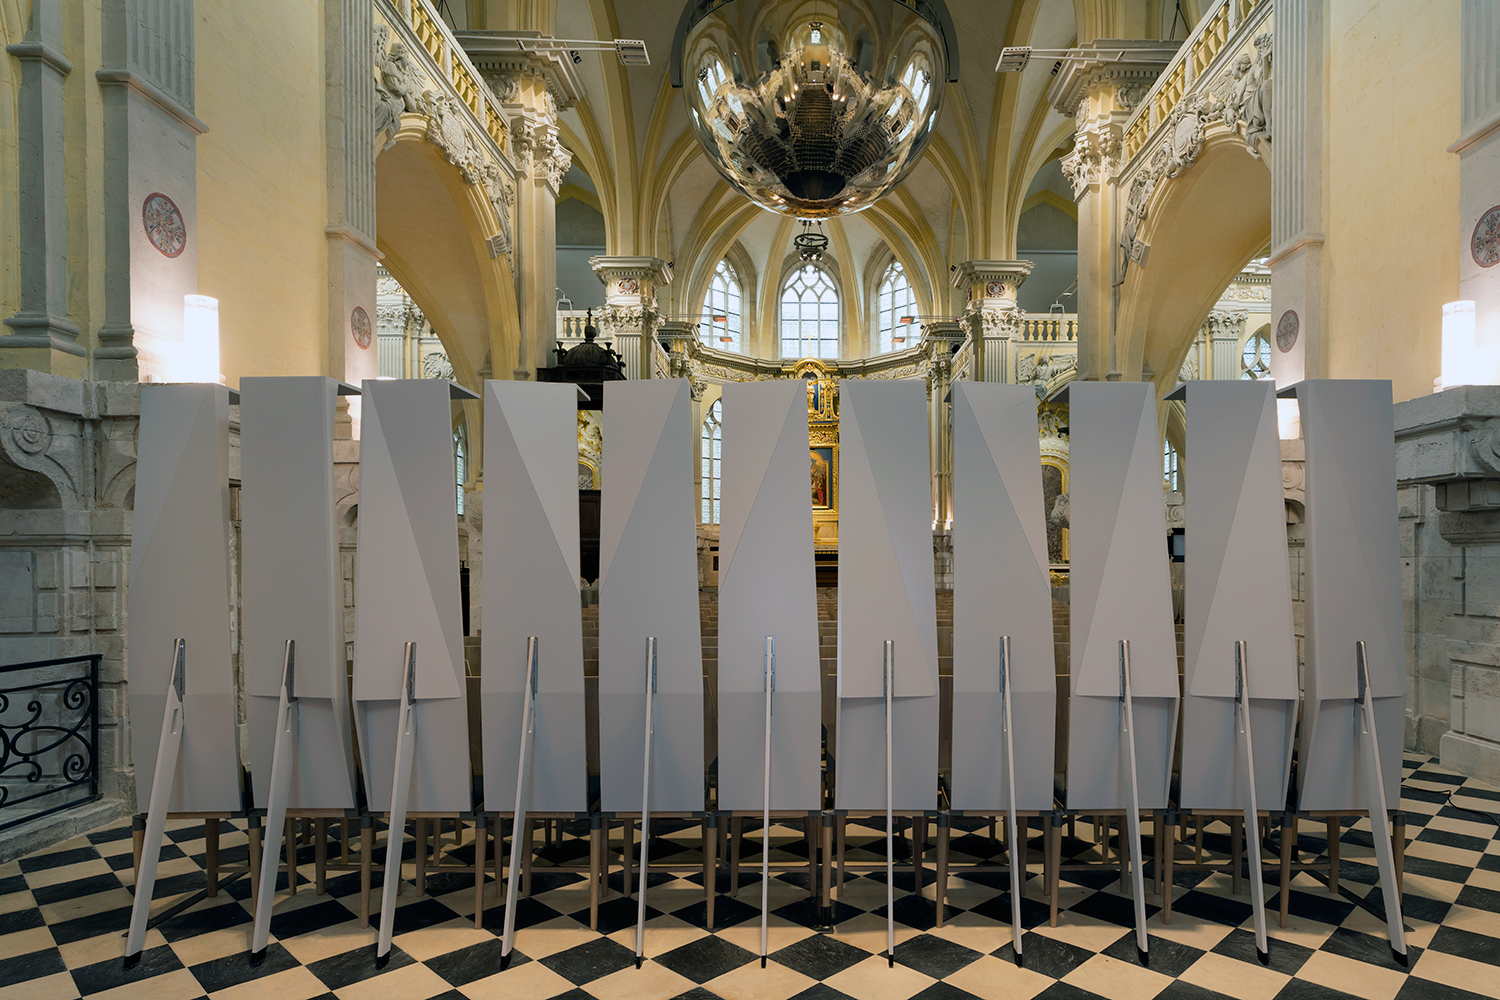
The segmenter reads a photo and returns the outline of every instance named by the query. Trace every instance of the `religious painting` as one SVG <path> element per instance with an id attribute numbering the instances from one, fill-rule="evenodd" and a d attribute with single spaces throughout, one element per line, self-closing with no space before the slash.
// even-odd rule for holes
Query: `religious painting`
<path id="1" fill-rule="evenodd" d="M 1054 565 L 1068 562 L 1067 540 L 1068 522 L 1068 496 L 1065 470 L 1059 465 L 1044 460 L 1041 466 L 1043 489 L 1043 500 L 1047 524 L 1047 539 L 1049 562 Z"/>
<path id="2" fill-rule="evenodd" d="M 810 447 L 811 483 L 811 495 L 812 505 L 815 510 L 826 510 L 832 508 L 832 498 L 834 467 L 832 446 Z"/>

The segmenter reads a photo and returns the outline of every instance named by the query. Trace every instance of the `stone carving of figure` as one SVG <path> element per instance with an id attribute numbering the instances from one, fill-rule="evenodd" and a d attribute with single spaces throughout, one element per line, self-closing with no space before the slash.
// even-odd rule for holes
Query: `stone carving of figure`
<path id="1" fill-rule="evenodd" d="M 1260 156 L 1259 146 L 1262 141 L 1270 142 L 1272 138 L 1271 118 L 1272 96 L 1272 36 L 1268 33 L 1255 38 L 1257 57 L 1255 67 L 1245 91 L 1241 112 L 1245 125 L 1246 146 L 1252 155 Z"/>
<path id="2" fill-rule="evenodd" d="M 388 134 L 384 148 L 389 148 L 394 142 L 394 137 L 399 128 L 399 118 L 403 112 L 419 112 L 420 79 L 410 61 L 404 44 L 398 40 L 387 46 L 390 31 L 386 25 L 375 25 L 375 63 L 377 72 L 376 87 L 375 130 L 378 135 L 382 130 Z"/>

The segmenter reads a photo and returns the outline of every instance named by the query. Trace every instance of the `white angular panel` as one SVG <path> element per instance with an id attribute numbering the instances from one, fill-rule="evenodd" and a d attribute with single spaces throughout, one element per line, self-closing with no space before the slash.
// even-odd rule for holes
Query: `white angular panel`
<path id="1" fill-rule="evenodd" d="M 654 812 L 700 811 L 705 807 L 702 662 L 697 573 L 695 501 L 692 470 L 693 436 L 689 387 L 685 379 L 608 382 L 603 399 L 609 427 L 602 476 L 599 687 L 601 788 L 604 811 L 639 812 L 642 800 L 647 638 L 657 638 L 658 661 L 651 807 Z"/>
<path id="2" fill-rule="evenodd" d="M 723 390 L 723 471 L 720 541 L 718 681 L 719 691 L 719 807 L 728 810 L 762 810 L 765 729 L 764 646 L 766 636 L 775 636 L 775 678 L 772 714 L 771 809 L 820 810 L 821 696 L 811 500 L 808 489 L 808 445 L 807 392 L 801 380 L 726 384 Z"/>
<path id="3" fill-rule="evenodd" d="M 485 562 L 481 683 L 485 801 L 491 809 L 508 810 L 514 802 L 526 678 L 528 636 L 538 638 L 538 671 L 528 809 L 540 812 L 580 812 L 588 809 L 583 658 L 580 610 L 576 391 L 573 385 L 489 380 L 485 386 L 485 504 L 499 516 L 488 522 L 484 538 Z"/>
<path id="4" fill-rule="evenodd" d="M 1070 494 L 1071 686 L 1066 805 L 1083 811 L 1126 808 L 1129 798 L 1129 764 L 1121 734 L 1120 640 L 1129 640 L 1140 804 L 1143 809 L 1165 808 L 1174 750 L 1179 683 L 1165 534 L 1161 446 L 1153 384 L 1130 382 L 1083 382 L 1070 385 L 1071 466 Z"/>
<path id="5" fill-rule="evenodd" d="M 333 424 L 339 383 L 328 377 L 243 378 L 241 382 L 242 633 L 244 645 L 244 673 L 253 785 L 257 808 L 267 805 L 286 640 L 295 640 L 294 696 L 298 699 L 297 766 L 290 777 L 289 808 L 349 809 L 355 806 L 355 776 L 343 629 L 342 577 L 339 564 L 333 469 Z"/>
<path id="6" fill-rule="evenodd" d="M 937 643 L 925 386 L 916 380 L 845 380 L 840 383 L 840 471 L 839 634 L 836 808 L 864 809 L 885 807 L 884 641 L 893 639 L 895 659 L 894 705 L 892 711 L 893 809 L 934 809 L 936 802 L 938 724 Z"/>
<path id="7" fill-rule="evenodd" d="M 994 811 L 1008 806 L 1002 703 L 999 687 L 1000 637 L 1010 636 L 1010 676 L 1018 810 L 1052 808 L 1056 685 L 1049 564 L 1041 476 L 1036 440 L 1037 397 L 1031 387 L 957 381 L 953 385 L 954 551 L 954 666 L 952 805 L 955 809 Z"/>
<path id="8" fill-rule="evenodd" d="M 168 811 L 234 812 L 242 808 L 231 654 L 229 560 L 228 389 L 211 384 L 149 385 L 142 388 L 129 592 L 130 634 L 128 686 L 138 810 L 147 811 L 176 638 L 185 639 L 184 728 L 181 754 Z"/>
<path id="9" fill-rule="evenodd" d="M 1391 384 L 1383 380 L 1308 380 L 1295 386 L 1306 447 L 1307 530 L 1306 539 L 1306 659 L 1299 809 L 1311 810 L 1368 808 L 1362 782 L 1357 708 L 1356 645 L 1364 640 L 1387 798 L 1392 805 L 1398 802 L 1404 736 L 1406 685 L 1394 448 L 1394 419 Z"/>
<path id="10" fill-rule="evenodd" d="M 1189 809 L 1234 810 L 1245 804 L 1244 772 L 1237 753 L 1235 643 L 1246 640 L 1252 740 L 1256 767 L 1256 800 L 1261 808 L 1275 809 L 1285 804 L 1298 696 L 1297 660 L 1292 619 L 1289 563 L 1284 539 L 1285 517 L 1274 387 L 1270 381 L 1194 381 L 1186 384 L 1186 454 L 1192 458 L 1192 492 L 1185 567 L 1185 670 L 1180 805 Z"/>
<path id="11" fill-rule="evenodd" d="M 415 698 L 419 730 L 409 811 L 465 811 L 473 806 L 462 644 L 450 388 L 447 380 L 409 380 L 366 380 L 363 385 L 356 597 L 354 692 L 357 724 L 369 806 L 375 812 L 390 811 L 405 642 L 416 642 Z"/>

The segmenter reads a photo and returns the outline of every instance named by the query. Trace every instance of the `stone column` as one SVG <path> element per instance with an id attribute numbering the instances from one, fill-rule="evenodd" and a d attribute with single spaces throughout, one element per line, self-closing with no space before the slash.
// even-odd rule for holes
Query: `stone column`
<path id="1" fill-rule="evenodd" d="M 194 14 L 191 0 L 103 0 L 103 68 L 96 72 L 103 96 L 104 322 L 98 331 L 93 366 L 95 378 L 129 380 L 152 375 L 172 381 L 180 363 L 185 295 L 215 292 L 197 287 L 196 137 L 209 129 L 194 114 Z"/>
<path id="2" fill-rule="evenodd" d="M 962 321 L 973 345 L 972 381 L 1011 382 L 1013 364 L 1010 358 L 1010 341 L 1020 337 L 1022 316 L 1017 303 L 1018 288 L 1034 268 L 1034 261 L 973 260 L 959 263 L 951 273 L 952 286 L 966 292 L 967 302 Z"/>
<path id="3" fill-rule="evenodd" d="M 84 347 L 78 343 L 78 327 L 68 319 L 67 205 L 64 157 L 65 150 L 63 81 L 73 68 L 62 52 L 62 0 L 34 0 L 29 28 L 22 41 L 7 46 L 5 50 L 21 64 L 21 83 L 16 105 L 19 155 L 19 218 L 16 266 L 19 273 L 19 310 L 3 322 L 11 330 L 0 341 L 0 367 L 21 366 L 80 377 L 84 374 Z"/>
<path id="4" fill-rule="evenodd" d="M 1476 331 L 1479 344 L 1500 344 L 1500 266 L 1495 263 L 1500 256 L 1500 195 L 1500 87 L 1500 8 L 1488 0 L 1464 0 L 1462 7 L 1461 104 L 1461 136 L 1453 148 L 1460 156 L 1459 298 L 1476 302 Z"/>
<path id="5" fill-rule="evenodd" d="M 375 129 L 374 41 L 372 5 L 360 0 L 337 0 L 324 6 L 327 68 L 325 75 L 326 105 L 340 113 L 328 115 L 325 125 L 327 205 L 328 371 L 333 377 L 356 384 L 379 374 L 376 293 L 376 271 L 381 255 L 376 248 Z M 341 432 L 357 436 L 357 427 L 341 422 Z M 357 420 L 357 397 L 350 397 L 349 410 Z"/>
<path id="6" fill-rule="evenodd" d="M 1123 195 L 1112 182 L 1121 164 L 1123 128 L 1135 105 L 1176 52 L 1180 43 L 1099 39 L 1089 47 L 1104 54 L 1068 60 L 1049 87 L 1046 97 L 1056 110 L 1075 119 L 1075 146 L 1060 163 L 1071 184 L 1078 209 L 1078 379 L 1122 378 L 1114 348 L 1115 294 L 1121 263 L 1116 257 L 1114 231 Z"/>
<path id="7" fill-rule="evenodd" d="M 1269 262 L 1272 274 L 1272 370 L 1279 386 L 1326 375 L 1323 336 L 1326 311 L 1322 267 L 1323 246 L 1324 128 L 1327 100 L 1324 88 L 1324 37 L 1325 5 L 1321 0 L 1277 0 L 1275 15 L 1275 56 L 1271 122 L 1274 126 L 1275 155 L 1271 159 L 1272 185 L 1272 235 Z"/>
<path id="8" fill-rule="evenodd" d="M 636 256 L 598 256 L 590 258 L 591 267 L 606 287 L 606 304 L 600 316 L 601 333 L 614 340 L 614 348 L 625 360 L 626 373 L 629 378 L 663 377 L 670 372 L 656 370 L 654 363 L 656 337 L 664 321 L 657 307 L 657 290 L 670 284 L 673 274 L 669 264 L 659 258 Z"/>
<path id="9" fill-rule="evenodd" d="M 1205 323 L 1208 342 L 1208 354 L 1199 376 L 1206 379 L 1229 380 L 1239 380 L 1241 370 L 1239 341 L 1243 334 L 1248 314 L 1246 310 L 1212 311 Z"/>
<path id="10" fill-rule="evenodd" d="M 538 367 L 549 367 L 557 334 L 556 299 L 556 206 L 559 183 L 572 161 L 572 154 L 560 144 L 558 114 L 575 106 L 584 89 L 573 63 L 564 53 L 526 50 L 526 40 L 544 37 L 536 30 L 458 31 L 456 38 L 510 118 L 510 143 L 517 170 L 512 267 L 521 333 L 518 363 L 511 376 L 520 380 L 530 377 Z"/>

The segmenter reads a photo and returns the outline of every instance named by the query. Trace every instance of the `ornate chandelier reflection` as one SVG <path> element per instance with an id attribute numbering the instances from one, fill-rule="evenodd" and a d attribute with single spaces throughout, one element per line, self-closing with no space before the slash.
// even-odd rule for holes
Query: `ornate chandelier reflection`
<path id="1" fill-rule="evenodd" d="M 684 92 L 692 128 L 711 162 L 733 186 L 765 209 L 803 219 L 828 218 L 860 211 L 890 192 L 913 168 L 935 130 L 945 81 L 957 80 L 957 47 L 951 19 L 942 0 L 874 0 L 859 6 L 845 0 L 691 0 L 679 23 L 672 54 L 671 81 Z"/>

